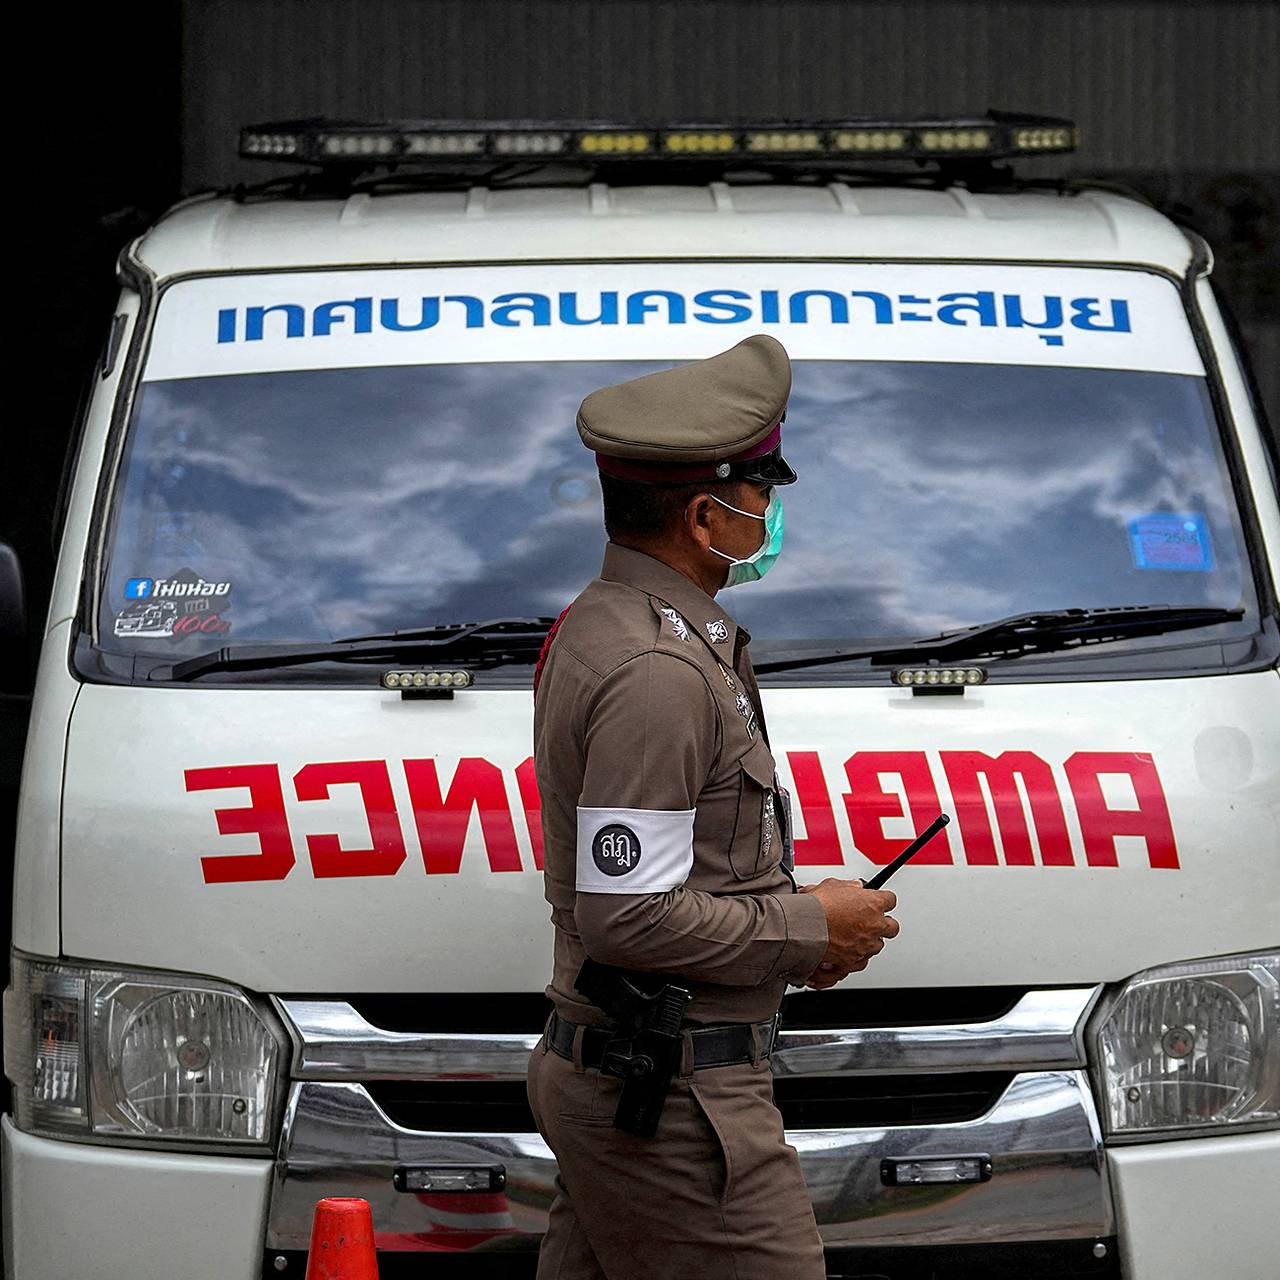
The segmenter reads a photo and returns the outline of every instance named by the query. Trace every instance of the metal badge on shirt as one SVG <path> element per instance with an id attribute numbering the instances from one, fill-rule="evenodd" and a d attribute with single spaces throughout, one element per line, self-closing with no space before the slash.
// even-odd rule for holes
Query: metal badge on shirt
<path id="1" fill-rule="evenodd" d="M 729 635 L 727 624 L 724 620 L 719 619 L 704 623 L 711 642 L 719 644 L 727 642 Z"/>
<path id="2" fill-rule="evenodd" d="M 789 789 L 780 784 L 775 773 L 774 784 L 778 799 L 778 820 L 782 842 L 782 852 L 781 865 L 789 873 L 793 871 L 795 863 L 791 797 Z"/>
<path id="3" fill-rule="evenodd" d="M 690 636 L 687 625 L 684 619 L 673 607 L 663 606 L 659 610 L 669 621 L 675 635 L 683 641 L 689 642 Z"/>
<path id="4" fill-rule="evenodd" d="M 735 695 L 735 708 L 743 720 L 749 740 L 754 740 L 758 727 L 758 720 L 754 706 L 748 695 L 740 689 L 732 673 L 724 663 L 718 662 L 718 667 L 726 685 Z"/>

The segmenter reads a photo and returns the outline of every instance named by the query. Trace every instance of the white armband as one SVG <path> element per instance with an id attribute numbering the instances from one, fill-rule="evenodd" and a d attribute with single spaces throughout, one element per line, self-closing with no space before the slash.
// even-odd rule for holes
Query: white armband
<path id="1" fill-rule="evenodd" d="M 665 892 L 686 882 L 693 865 L 693 828 L 695 811 L 589 808 L 577 807 L 577 862 L 576 889 L 583 892 L 621 894 L 644 894 Z"/>

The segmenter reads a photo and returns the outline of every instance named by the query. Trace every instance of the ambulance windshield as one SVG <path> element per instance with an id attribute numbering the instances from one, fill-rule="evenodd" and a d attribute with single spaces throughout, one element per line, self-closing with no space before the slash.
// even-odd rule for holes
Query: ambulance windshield
<path id="1" fill-rule="evenodd" d="M 227 643 L 304 643 L 501 616 L 555 616 L 598 571 L 604 539 L 595 464 L 572 428 L 577 403 L 591 390 L 671 363 L 596 360 L 325 369 L 172 379 L 142 385 L 119 478 L 100 596 L 99 642 L 102 649 L 172 661 Z M 783 444 L 800 482 L 780 491 L 786 510 L 785 548 L 766 579 L 721 595 L 723 606 L 756 635 L 755 656 L 910 638 L 1035 610 L 1130 605 L 1241 607 L 1256 630 L 1257 608 L 1241 524 L 1204 380 L 1198 376 L 1107 369 L 894 361 L 796 360 Z M 1181 632 L 1167 643 L 1193 643 L 1197 633 Z"/>

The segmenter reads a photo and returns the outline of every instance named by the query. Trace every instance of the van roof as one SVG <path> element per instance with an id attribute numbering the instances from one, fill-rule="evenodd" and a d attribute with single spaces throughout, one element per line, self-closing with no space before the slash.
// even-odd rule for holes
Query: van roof
<path id="1" fill-rule="evenodd" d="M 177 204 L 140 239 L 137 256 L 162 280 L 189 274 L 353 266 L 510 261 L 730 258 L 946 259 L 1143 265 L 1183 275 L 1191 258 L 1191 244 L 1173 222 L 1139 200 L 1102 189 L 1030 190 L 988 195 L 957 187 L 935 190 L 904 186 L 855 186 L 844 183 L 747 185 L 712 182 L 706 185 L 473 187 L 470 191 L 357 194 L 342 199 L 253 198 L 239 202 L 227 193 L 207 193 Z"/>

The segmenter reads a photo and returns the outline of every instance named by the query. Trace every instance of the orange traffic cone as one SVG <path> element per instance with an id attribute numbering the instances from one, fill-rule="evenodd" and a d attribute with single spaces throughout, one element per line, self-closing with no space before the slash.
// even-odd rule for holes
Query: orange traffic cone
<path id="1" fill-rule="evenodd" d="M 370 1204 L 364 1199 L 333 1197 L 318 1200 L 315 1211 L 305 1280 L 378 1280 L 378 1275 Z"/>

